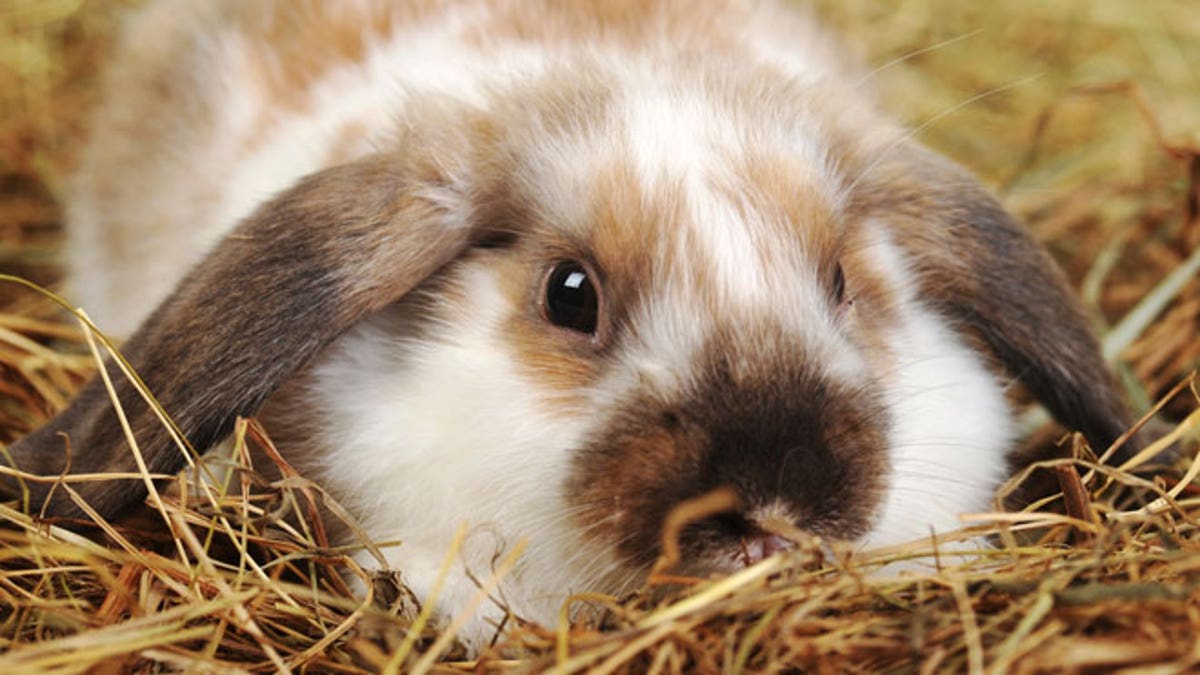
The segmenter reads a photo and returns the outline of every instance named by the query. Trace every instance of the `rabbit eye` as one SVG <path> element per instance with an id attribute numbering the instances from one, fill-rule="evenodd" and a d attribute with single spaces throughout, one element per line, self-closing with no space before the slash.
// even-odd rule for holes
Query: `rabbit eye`
<path id="1" fill-rule="evenodd" d="M 840 261 L 835 268 L 832 282 L 831 289 L 836 305 L 840 307 L 845 301 L 846 288 L 844 271 Z"/>
<path id="2" fill-rule="evenodd" d="M 582 264 L 574 261 L 565 261 L 557 264 L 551 269 L 547 278 L 542 306 L 545 318 L 553 324 L 576 332 L 592 335 L 597 332 L 600 299 L 591 274 Z"/>

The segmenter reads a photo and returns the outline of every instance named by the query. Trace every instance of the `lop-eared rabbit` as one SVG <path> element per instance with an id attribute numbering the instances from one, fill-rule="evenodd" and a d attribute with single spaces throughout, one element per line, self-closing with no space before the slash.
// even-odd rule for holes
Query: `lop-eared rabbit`
<path id="1" fill-rule="evenodd" d="M 111 335 L 128 338 L 122 351 L 195 449 L 208 449 L 228 435 L 237 417 L 261 413 L 289 461 L 332 493 L 376 540 L 402 540 L 385 554 L 420 596 L 429 592 L 460 522 L 472 532 L 436 605 L 444 617 L 458 613 L 499 554 L 524 538 L 530 545 L 500 589 L 517 614 L 550 623 L 571 591 L 619 592 L 640 582 L 658 557 L 663 522 L 674 506 L 725 486 L 738 505 L 681 530 L 682 570 L 700 574 L 739 568 L 789 545 L 769 522 L 865 547 L 902 542 L 959 527 L 958 514 L 988 508 L 993 490 L 1011 471 L 1017 430 L 1005 389 L 1017 381 L 1061 422 L 1106 449 L 1130 421 L 1082 312 L 1046 251 L 964 170 L 924 148 L 877 110 L 858 73 L 811 20 L 777 3 L 676 0 L 157 1 L 131 16 L 107 74 L 68 202 L 70 295 Z M 93 380 L 65 412 L 9 449 L 21 470 L 47 475 L 70 472 L 133 471 L 134 462 L 104 385 Z M 116 390 L 152 472 L 177 472 L 184 455 L 129 381 L 114 371 Z M 140 480 L 74 484 L 74 489 L 104 516 L 113 515 L 146 495 Z M 499 611 L 489 603 L 463 633 L 474 647 L 489 639 Z M 60 488 L 46 506 L 52 516 L 80 515 L 79 506 Z M 29 482 L 37 509 L 50 485 Z"/>

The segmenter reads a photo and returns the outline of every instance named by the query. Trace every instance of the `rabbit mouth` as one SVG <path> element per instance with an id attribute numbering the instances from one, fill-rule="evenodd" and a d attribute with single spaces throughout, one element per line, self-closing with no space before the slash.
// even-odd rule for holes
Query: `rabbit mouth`
<path id="1" fill-rule="evenodd" d="M 670 523 L 663 528 L 664 550 L 658 564 L 661 567 L 674 567 L 676 572 L 700 576 L 716 573 L 732 573 L 756 564 L 777 554 L 790 551 L 818 536 L 815 532 L 798 526 L 797 510 L 782 500 L 775 500 L 767 504 L 744 510 L 737 505 L 730 510 L 720 510 L 673 529 Z M 734 498 L 729 504 L 737 503 L 732 491 L 720 489 L 678 507 L 682 511 L 693 510 L 698 503 L 708 501 L 722 492 Z M 673 548 L 678 550 L 678 560 L 672 559 L 674 554 L 667 551 Z"/>
<path id="2" fill-rule="evenodd" d="M 764 506 L 753 509 L 745 517 L 746 523 L 745 532 L 739 539 L 735 559 L 743 567 L 748 567 L 776 554 L 795 549 L 799 540 L 813 536 L 797 527 L 796 512 L 781 500 L 774 500 Z"/>
<path id="3" fill-rule="evenodd" d="M 739 543 L 739 549 L 736 559 L 743 567 L 748 567 L 770 557 L 774 554 L 790 550 L 795 547 L 795 543 L 781 535 L 763 531 L 765 532 L 756 532 L 741 539 Z"/>
<path id="4" fill-rule="evenodd" d="M 753 527 L 744 534 L 723 544 L 722 550 L 714 555 L 710 554 L 707 561 L 701 561 L 700 567 L 707 567 L 716 572 L 731 573 L 752 566 L 777 554 L 795 549 L 797 545 L 796 541 L 779 533 Z"/>

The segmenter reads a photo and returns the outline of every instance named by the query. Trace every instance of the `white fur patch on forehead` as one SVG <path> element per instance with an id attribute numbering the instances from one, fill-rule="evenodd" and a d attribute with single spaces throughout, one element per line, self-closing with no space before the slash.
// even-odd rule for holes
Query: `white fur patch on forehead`
<path id="1" fill-rule="evenodd" d="M 584 137 L 547 134 L 540 135 L 535 144 L 524 150 L 527 155 L 521 165 L 519 174 L 509 177 L 520 182 L 522 192 L 532 198 L 532 205 L 538 209 L 540 219 L 565 230 L 587 235 L 592 213 L 596 177 L 615 152 L 604 134 L 599 133 Z"/>
<path id="2" fill-rule="evenodd" d="M 694 186 L 705 173 L 719 170 L 713 147 L 719 139 L 722 127 L 714 110 L 701 99 L 659 82 L 651 81 L 626 92 L 621 106 L 620 117 L 624 125 L 630 156 L 643 184 L 652 190 L 661 181 L 684 184 L 687 188 Z"/>
<path id="3" fill-rule="evenodd" d="M 843 202 L 843 181 L 821 137 L 821 125 L 811 111 L 758 110 L 758 106 L 780 106 L 785 97 L 773 97 L 764 89 L 761 103 L 707 89 L 713 83 L 702 80 L 671 81 L 665 74 L 645 74 L 626 81 L 617 112 L 629 158 L 644 194 L 651 198 L 680 191 L 687 206 L 685 222 L 671 223 L 676 240 L 669 245 L 701 253 L 717 293 L 737 302 L 752 303 L 763 298 L 764 290 L 774 283 L 793 283 L 790 273 L 806 260 L 806 229 L 827 224 L 796 222 L 783 206 L 773 207 L 762 198 L 771 191 L 755 183 L 752 168 L 757 161 L 769 160 L 787 166 L 786 179 L 796 190 L 819 202 L 820 210 L 836 212 Z"/>
<path id="4" fill-rule="evenodd" d="M 722 180 L 735 174 L 728 162 L 756 151 L 789 157 L 813 171 L 796 179 L 814 183 L 813 187 L 828 193 L 831 203 L 840 202 L 839 187 L 813 108 L 789 110 L 775 109 L 797 101 L 777 94 L 768 85 L 728 84 L 740 93 L 718 90 L 722 77 L 704 78 L 676 75 L 670 66 L 656 65 L 622 76 L 617 116 L 624 129 L 624 142 L 645 187 L 654 188 L 662 181 L 691 187 L 693 181 Z M 750 91 L 761 95 L 761 100 L 747 100 Z"/>

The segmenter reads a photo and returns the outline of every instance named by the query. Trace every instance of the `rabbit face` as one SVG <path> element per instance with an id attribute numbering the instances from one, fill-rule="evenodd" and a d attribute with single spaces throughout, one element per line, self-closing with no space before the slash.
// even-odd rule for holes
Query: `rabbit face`
<path id="1" fill-rule="evenodd" d="M 647 105 L 660 83 L 627 83 L 599 72 L 570 96 L 547 84 L 517 94 L 504 116 L 459 112 L 479 130 L 463 158 L 443 159 L 461 181 L 429 196 L 465 228 L 485 225 L 490 237 L 412 292 L 338 339 L 302 380 L 302 393 L 286 396 L 288 427 L 310 429 L 286 450 L 359 515 L 376 540 L 404 540 L 387 555 L 421 594 L 430 588 L 459 521 L 477 527 L 463 567 L 481 578 L 502 549 L 524 538 L 532 545 L 503 587 L 511 607 L 528 616 L 553 617 L 563 589 L 621 590 L 641 579 L 658 555 L 663 522 L 673 507 L 720 487 L 733 487 L 739 508 L 693 525 L 683 532 L 684 567 L 700 574 L 744 565 L 746 541 L 766 532 L 771 518 L 825 538 L 891 544 L 957 527 L 958 512 L 983 508 L 1001 473 L 1011 425 L 1000 385 L 982 358 L 918 300 L 908 267 L 884 220 L 850 210 L 854 178 L 836 165 L 817 130 L 835 124 L 830 118 L 767 116 L 704 88 L 708 78 Z"/>

